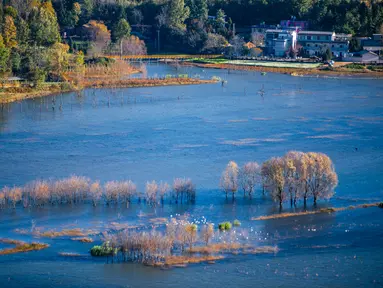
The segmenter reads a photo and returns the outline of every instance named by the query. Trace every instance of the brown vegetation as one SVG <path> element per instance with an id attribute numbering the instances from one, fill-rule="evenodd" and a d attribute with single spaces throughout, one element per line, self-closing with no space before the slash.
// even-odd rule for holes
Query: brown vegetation
<path id="1" fill-rule="evenodd" d="M 278 252 L 278 248 L 269 246 L 259 247 L 253 247 L 245 243 L 240 243 L 234 231 L 221 232 L 214 237 L 215 232 L 212 224 L 208 223 L 204 224 L 200 230 L 196 224 L 183 219 L 179 219 L 171 218 L 170 222 L 166 224 L 166 232 L 160 232 L 155 230 L 147 231 L 132 231 L 126 230 L 111 234 L 103 233 L 103 244 L 100 246 L 94 246 L 91 250 L 91 256 L 103 256 L 114 260 L 138 262 L 147 265 L 155 266 L 182 265 L 190 263 L 210 262 L 218 259 L 222 259 L 224 254 L 249 254 L 272 253 Z M 209 243 L 211 239 L 214 239 L 213 243 Z"/>
<path id="2" fill-rule="evenodd" d="M 211 254 L 225 252 L 231 252 L 236 251 L 247 248 L 250 248 L 250 246 L 241 244 L 239 243 L 216 243 L 205 246 L 201 246 L 191 248 L 193 249 L 186 250 L 191 253 Z"/>
<path id="3" fill-rule="evenodd" d="M 22 241 L 11 239 L 4 238 L 0 238 L 0 242 L 3 243 L 15 245 L 15 247 L 0 250 L 0 255 L 14 254 L 17 253 L 33 251 L 41 250 L 46 248 L 50 246 L 47 244 L 34 242 L 30 243 L 27 243 Z"/>
<path id="4" fill-rule="evenodd" d="M 377 202 L 375 203 L 370 203 L 353 206 L 334 208 L 335 207 L 323 208 L 318 210 L 312 211 L 306 211 L 300 212 L 286 213 L 274 214 L 265 216 L 261 216 L 253 218 L 250 219 L 253 220 L 262 220 L 277 219 L 291 217 L 308 215 L 326 213 L 332 213 L 347 210 L 351 210 L 363 208 L 376 207 L 380 207 L 381 202 Z"/>
<path id="5" fill-rule="evenodd" d="M 92 243 L 93 241 L 93 239 L 88 237 L 74 237 L 76 238 L 71 238 L 72 241 L 78 241 L 84 243 Z"/>
<path id="6" fill-rule="evenodd" d="M 85 230 L 78 228 L 75 228 L 71 229 L 66 229 L 59 231 L 51 230 L 43 232 L 39 232 L 38 230 L 32 233 L 36 236 L 41 237 L 53 238 L 69 236 L 70 237 L 85 237 L 89 235 L 99 234 L 98 233 L 100 232 L 93 230 Z M 84 239 L 84 238 L 77 238 L 76 240 L 81 241 L 78 239 Z M 89 239 L 90 238 L 86 238 L 85 239 Z"/>
<path id="7" fill-rule="evenodd" d="M 206 262 L 210 262 L 223 259 L 224 257 L 221 255 L 204 255 L 200 256 L 182 255 L 178 255 L 174 256 L 170 256 L 166 257 L 164 263 L 160 264 L 163 265 L 170 266 L 174 266 L 186 264 L 192 264 Z M 158 266 L 158 263 L 157 265 L 154 266 Z"/>

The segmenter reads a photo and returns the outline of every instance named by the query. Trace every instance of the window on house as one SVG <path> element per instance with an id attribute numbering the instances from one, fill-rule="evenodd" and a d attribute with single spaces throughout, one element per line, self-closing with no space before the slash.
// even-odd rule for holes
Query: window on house
<path id="1" fill-rule="evenodd" d="M 343 45 L 340 45 L 340 48 L 343 48 Z"/>
<path id="2" fill-rule="evenodd" d="M 315 47 L 318 47 L 317 43 L 316 45 L 315 43 Z"/>
<path id="3" fill-rule="evenodd" d="M 332 45 L 332 49 L 333 48 L 336 46 Z"/>
<path id="4" fill-rule="evenodd" d="M 307 36 L 307 40 L 311 40 L 311 36 Z"/>

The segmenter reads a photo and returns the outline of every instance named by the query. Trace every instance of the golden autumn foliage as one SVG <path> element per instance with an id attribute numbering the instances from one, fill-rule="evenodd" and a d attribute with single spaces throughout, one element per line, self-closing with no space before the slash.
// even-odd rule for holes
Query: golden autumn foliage
<path id="1" fill-rule="evenodd" d="M 17 37 L 17 30 L 12 17 L 8 15 L 5 16 L 4 25 L 4 31 L 3 35 L 4 35 L 3 39 L 4 41 L 5 47 L 10 48 L 12 48 L 17 47 L 17 43 L 18 44 L 16 39 Z"/>

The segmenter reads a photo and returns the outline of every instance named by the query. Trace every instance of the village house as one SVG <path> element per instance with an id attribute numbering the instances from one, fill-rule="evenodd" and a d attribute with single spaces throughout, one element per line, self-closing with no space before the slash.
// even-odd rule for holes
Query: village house
<path id="1" fill-rule="evenodd" d="M 353 53 L 347 57 L 343 59 L 348 62 L 367 63 L 378 63 L 380 62 L 379 57 L 379 55 L 373 52 L 365 50 L 362 51 Z"/>
<path id="2" fill-rule="evenodd" d="M 363 49 L 369 51 L 374 52 L 380 54 L 380 50 L 381 52 L 383 49 L 383 34 L 373 34 L 372 38 L 367 38 L 361 39 L 361 45 Z"/>
<path id="3" fill-rule="evenodd" d="M 340 33 L 338 37 L 334 32 L 320 31 L 299 31 L 298 36 L 298 44 L 302 46 L 302 48 L 307 55 L 314 56 L 319 56 L 323 55 L 328 48 L 331 50 L 333 56 L 342 58 L 347 56 L 349 47 L 349 39 L 350 35 L 346 34 L 341 34 Z"/>
<path id="4" fill-rule="evenodd" d="M 293 30 L 274 29 L 270 29 L 266 31 L 265 37 L 266 53 L 270 55 L 273 55 L 277 57 L 282 57 L 286 56 L 289 50 L 296 48 L 297 38 L 297 32 Z"/>
<path id="5" fill-rule="evenodd" d="M 302 30 L 307 30 L 309 27 L 309 22 L 307 21 L 297 21 L 293 16 L 291 20 L 281 20 L 280 23 L 280 27 L 283 29 L 292 29 L 296 30 L 296 29 L 301 31 Z"/>

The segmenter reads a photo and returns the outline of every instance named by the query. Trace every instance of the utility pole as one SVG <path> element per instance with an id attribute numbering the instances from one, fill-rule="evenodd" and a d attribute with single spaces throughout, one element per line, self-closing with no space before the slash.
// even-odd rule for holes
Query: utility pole
<path id="1" fill-rule="evenodd" d="M 235 23 L 233 23 L 233 37 L 235 37 Z"/>
<path id="2" fill-rule="evenodd" d="M 123 54 L 123 37 L 120 41 L 120 60 L 122 60 L 123 56 L 122 58 Z"/>
<path id="3" fill-rule="evenodd" d="M 157 49 L 159 53 L 160 51 L 160 29 L 157 29 Z"/>

